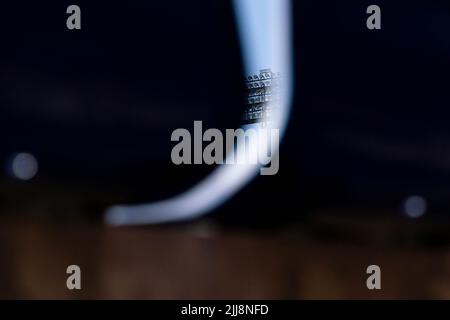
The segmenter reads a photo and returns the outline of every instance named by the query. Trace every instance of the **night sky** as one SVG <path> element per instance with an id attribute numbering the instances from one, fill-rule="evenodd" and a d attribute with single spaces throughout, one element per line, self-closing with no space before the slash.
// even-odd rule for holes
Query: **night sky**
<path id="1" fill-rule="evenodd" d="M 82 31 L 67 31 L 65 10 L 72 2 L 59 1 L 7 3 L 0 5 L 0 135 L 0 162 L 14 152 L 30 151 L 39 159 L 41 169 L 33 187 L 38 189 L 46 181 L 55 181 L 63 188 L 73 183 L 98 184 L 105 188 L 117 185 L 129 188 L 129 200 L 151 200 L 172 194 L 199 180 L 213 168 L 202 166 L 187 168 L 175 167 L 170 163 L 171 133 L 175 128 L 192 128 L 193 120 L 203 120 L 207 127 L 232 128 L 238 127 L 243 109 L 242 66 L 231 3 L 227 1 L 193 1 L 111 1 L 75 1 L 82 8 Z M 381 208 L 400 215 L 399 205 L 404 198 L 416 193 L 427 197 L 432 213 L 445 213 L 450 205 L 450 130 L 448 123 L 450 100 L 450 5 L 444 1 L 376 1 L 382 9 L 382 30 L 371 31 L 366 28 L 366 9 L 373 1 L 295 1 L 292 10 L 294 18 L 295 96 L 291 121 L 281 149 L 279 174 L 274 177 L 260 177 L 216 214 L 220 217 L 251 220 L 256 216 L 271 222 L 276 211 L 276 220 L 285 221 L 300 216 L 304 211 L 320 208 Z M 4 183 L 12 183 L 5 172 L 1 176 Z M 241 209 L 249 214 L 242 218 Z M 270 198 L 270 203 L 260 200 Z"/>

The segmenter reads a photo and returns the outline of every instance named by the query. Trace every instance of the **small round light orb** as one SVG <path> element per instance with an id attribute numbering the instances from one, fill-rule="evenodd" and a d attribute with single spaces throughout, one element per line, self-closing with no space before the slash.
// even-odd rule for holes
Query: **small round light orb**
<path id="1" fill-rule="evenodd" d="M 403 209 L 406 215 L 411 218 L 419 218 L 423 216 L 426 213 L 427 209 L 427 202 L 423 197 L 419 196 L 410 196 L 405 200 Z"/>
<path id="2" fill-rule="evenodd" d="M 38 162 L 36 158 L 32 154 L 28 153 L 19 153 L 14 155 L 11 161 L 11 172 L 14 177 L 20 180 L 24 180 L 25 181 L 30 180 L 35 177 L 38 172 Z"/>

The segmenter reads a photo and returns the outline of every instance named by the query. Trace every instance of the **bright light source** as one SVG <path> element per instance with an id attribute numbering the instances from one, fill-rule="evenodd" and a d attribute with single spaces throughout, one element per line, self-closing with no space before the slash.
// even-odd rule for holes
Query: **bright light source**
<path id="1" fill-rule="evenodd" d="M 293 73 L 291 51 L 290 0 L 233 0 L 234 4 L 243 54 L 245 74 L 254 74 L 268 68 L 279 72 L 282 76 L 277 94 L 279 103 L 277 110 L 272 111 L 273 127 L 279 129 L 281 139 L 286 128 L 290 113 L 292 95 Z M 204 179 L 183 193 L 168 199 L 152 203 L 139 205 L 121 205 L 108 208 L 105 220 L 112 225 L 133 225 L 179 221 L 193 219 L 203 215 L 218 207 L 233 196 L 256 176 L 260 171 L 259 166 L 228 165 L 219 167 Z M 237 155 L 245 152 L 245 146 L 236 150 Z M 272 78 L 272 74 L 267 73 L 266 77 Z M 252 81 L 253 77 L 249 76 L 247 81 Z M 261 150 L 261 146 L 257 146 L 257 150 Z"/>

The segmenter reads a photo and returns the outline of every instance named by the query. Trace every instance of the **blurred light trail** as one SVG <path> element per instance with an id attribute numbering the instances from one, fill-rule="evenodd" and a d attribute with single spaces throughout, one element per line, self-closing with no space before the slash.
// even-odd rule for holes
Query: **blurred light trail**
<path id="1" fill-rule="evenodd" d="M 235 12 L 244 59 L 245 71 L 247 75 L 256 74 L 261 70 L 270 68 L 281 75 L 279 86 L 279 105 L 276 112 L 272 113 L 273 127 L 279 129 L 281 139 L 286 128 L 291 106 L 293 78 L 292 71 L 292 60 L 290 0 L 234 0 Z M 193 219 L 201 216 L 220 206 L 240 190 L 259 173 L 260 165 L 221 165 L 203 180 L 185 192 L 169 199 L 148 204 L 136 205 L 120 205 L 107 208 L 105 219 L 108 224 L 119 226 L 124 225 L 138 225 L 180 221 Z M 245 152 L 245 147 L 236 150 L 237 153 Z M 262 149 L 255 146 L 254 151 Z"/>

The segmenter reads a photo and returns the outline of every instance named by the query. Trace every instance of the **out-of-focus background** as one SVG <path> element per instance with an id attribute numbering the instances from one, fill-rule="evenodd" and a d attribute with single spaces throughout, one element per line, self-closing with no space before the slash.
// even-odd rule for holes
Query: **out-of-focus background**
<path id="1" fill-rule="evenodd" d="M 103 210 L 111 204 L 149 202 L 182 192 L 214 170 L 209 166 L 174 166 L 170 159 L 172 131 L 177 128 L 192 129 L 194 120 L 202 120 L 205 127 L 225 129 L 239 127 L 244 109 L 244 73 L 232 1 L 191 1 L 76 2 L 82 9 L 82 30 L 69 32 L 66 27 L 66 8 L 72 3 L 57 1 L 1 4 L 0 15 L 0 135 L 0 160 L 3 164 L 0 179 L 0 298 L 450 298 L 449 270 L 450 146 L 448 76 L 450 72 L 450 6 L 441 1 L 377 1 L 382 11 L 382 30 L 369 31 L 366 27 L 368 1 L 292 1 L 294 74 L 295 84 L 293 110 L 280 154 L 280 172 L 275 176 L 260 176 L 207 218 L 183 224 L 117 229 L 105 226 L 102 221 Z M 76 263 L 83 269 L 83 291 L 67 291 L 65 267 Z M 382 268 L 382 291 L 368 291 L 365 285 L 366 267 L 374 263 Z"/>

